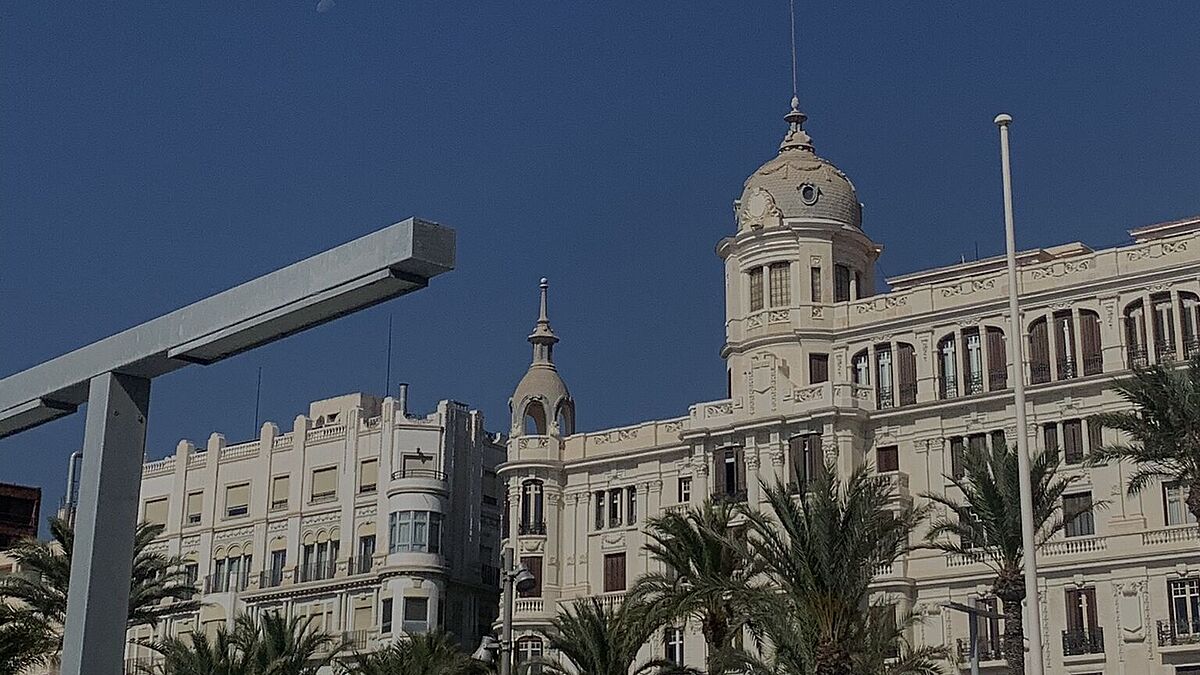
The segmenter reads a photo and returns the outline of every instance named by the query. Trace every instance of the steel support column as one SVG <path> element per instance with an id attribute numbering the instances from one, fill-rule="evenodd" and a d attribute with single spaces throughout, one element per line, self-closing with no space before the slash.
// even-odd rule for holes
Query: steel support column
<path id="1" fill-rule="evenodd" d="M 132 565 L 133 543 L 137 517 L 151 380 L 109 372 L 90 379 L 79 506 L 76 520 L 61 671 L 65 675 L 122 675 Z"/>

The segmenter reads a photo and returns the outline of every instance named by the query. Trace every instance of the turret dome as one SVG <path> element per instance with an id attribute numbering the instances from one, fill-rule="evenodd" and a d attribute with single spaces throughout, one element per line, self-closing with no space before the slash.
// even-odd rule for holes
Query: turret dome
<path id="1" fill-rule="evenodd" d="M 793 97 L 791 110 L 785 117 L 789 124 L 789 130 L 780 146 L 779 154 L 756 170 L 746 181 L 742 195 L 735 206 L 739 230 L 754 229 L 782 225 L 784 219 L 799 219 L 861 228 L 861 207 L 853 184 L 840 169 L 815 153 L 811 139 L 803 127 L 806 117 L 798 108 L 798 101 Z"/>

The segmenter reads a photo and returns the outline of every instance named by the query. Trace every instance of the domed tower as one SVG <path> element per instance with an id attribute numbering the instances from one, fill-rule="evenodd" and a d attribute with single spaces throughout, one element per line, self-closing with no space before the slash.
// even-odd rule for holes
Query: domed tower
<path id="1" fill-rule="evenodd" d="M 721 354 L 727 361 L 730 396 L 754 413 L 770 414 L 797 388 L 823 382 L 831 378 L 831 344 L 836 318 L 849 312 L 836 304 L 852 302 L 874 294 L 874 264 L 882 249 L 862 231 L 862 208 L 851 180 L 832 163 L 818 155 L 804 126 L 807 119 L 793 96 L 791 110 L 785 117 L 789 127 L 776 156 L 757 169 L 746 181 L 741 197 L 734 204 L 738 232 L 718 243 L 717 252 L 725 262 L 726 310 L 726 341 Z"/>
<path id="2" fill-rule="evenodd" d="M 564 382 L 558 372 L 553 360 L 553 347 L 559 340 L 552 330 L 548 319 L 547 304 L 548 281 L 544 277 L 540 281 L 540 313 L 533 332 L 527 337 L 533 348 L 532 362 L 510 398 L 510 409 L 512 413 L 511 437 L 530 435 L 564 437 L 574 433 L 574 403 Z"/>

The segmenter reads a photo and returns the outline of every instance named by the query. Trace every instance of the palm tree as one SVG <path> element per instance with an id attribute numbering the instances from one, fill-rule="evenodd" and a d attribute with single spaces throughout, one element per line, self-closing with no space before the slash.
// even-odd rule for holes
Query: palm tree
<path id="1" fill-rule="evenodd" d="M 1023 550 L 1020 487 L 1017 449 L 996 442 L 990 449 L 983 447 L 965 449 L 963 459 L 963 474 L 961 478 L 947 477 L 963 494 L 962 502 L 945 493 L 924 493 L 924 497 L 945 507 L 947 513 L 933 520 L 927 538 L 933 548 L 974 561 L 987 564 L 995 574 L 992 586 L 994 595 L 1003 602 L 1004 626 L 1003 649 L 1010 672 L 1018 675 L 1024 672 L 1024 658 L 1022 602 L 1027 594 L 1022 571 Z M 1030 469 L 1034 526 L 1038 548 L 1082 513 L 1061 515 L 1061 496 L 1079 478 L 1056 476 L 1060 458 L 1055 450 L 1045 450 L 1032 457 Z"/>
<path id="2" fill-rule="evenodd" d="M 649 554 L 666 568 L 666 572 L 653 572 L 640 577 L 631 594 L 664 621 L 693 622 L 699 625 L 707 647 L 706 672 L 716 675 L 736 665 L 740 650 L 733 646 L 748 623 L 750 605 L 755 592 L 751 584 L 754 573 L 753 558 L 748 552 L 744 540 L 736 536 L 733 520 L 742 510 L 726 502 L 715 503 L 710 500 L 699 507 L 680 512 L 668 512 L 649 520 L 645 532 L 649 539 L 645 546 Z"/>
<path id="3" fill-rule="evenodd" d="M 873 474 L 868 466 L 856 468 L 843 484 L 832 466 L 801 487 L 800 499 L 781 483 L 763 488 L 770 511 L 750 514 L 754 545 L 766 574 L 782 592 L 762 596 L 757 604 L 762 619 L 756 622 L 773 645 L 779 672 L 831 675 L 883 671 L 886 657 L 903 656 L 906 662 L 934 667 L 932 661 L 944 655 L 939 648 L 901 654 L 903 631 L 912 619 L 897 622 L 891 605 L 870 604 L 870 585 L 880 566 L 890 565 L 910 549 L 909 536 L 925 515 L 928 508 L 906 505 L 890 509 L 894 494 L 889 479 Z M 896 672 L 931 672 L 914 667 Z"/>
<path id="4" fill-rule="evenodd" d="M 61 649 L 61 628 L 65 622 L 74 536 L 73 529 L 67 521 L 52 517 L 49 522 L 52 539 L 49 543 L 27 538 L 6 551 L 29 575 L 13 575 L 0 580 L 0 599 L 12 601 L 29 620 L 50 630 L 55 637 L 47 645 L 46 656 L 55 656 Z M 128 626 L 156 625 L 165 600 L 174 600 L 171 611 L 195 608 L 195 587 L 188 583 L 181 558 L 147 550 L 165 526 L 140 523 L 135 531 L 134 552 L 129 602 Z"/>
<path id="5" fill-rule="evenodd" d="M 405 640 L 393 643 L 381 650 L 361 656 L 356 665 L 343 667 L 347 675 L 393 675 L 402 673 L 406 675 L 485 675 L 489 668 L 461 651 L 448 633 L 439 632 L 412 636 Z"/>
<path id="6" fill-rule="evenodd" d="M 0 673 L 16 674 L 33 667 L 48 665 L 49 655 L 53 651 L 56 634 L 35 616 L 8 605 L 0 604 Z"/>
<path id="7" fill-rule="evenodd" d="M 652 660 L 633 667 L 639 651 L 658 628 L 658 622 L 650 607 L 644 605 L 634 596 L 627 596 L 622 602 L 615 606 L 603 603 L 597 598 L 593 597 L 565 607 L 551 623 L 551 629 L 544 633 L 549 647 L 570 662 L 570 666 L 551 659 L 539 660 L 545 672 L 556 675 L 638 675 L 655 671 L 683 672 L 670 662 L 660 659 Z"/>
<path id="8" fill-rule="evenodd" d="M 1200 355 L 1193 357 L 1185 370 L 1171 365 L 1155 365 L 1149 368 L 1135 370 L 1132 378 L 1117 383 L 1117 390 L 1123 399 L 1134 406 L 1132 410 L 1099 415 L 1098 419 L 1103 426 L 1124 432 L 1133 442 L 1106 446 L 1092 453 L 1091 463 L 1105 462 L 1109 459 L 1126 460 L 1138 465 L 1126 488 L 1130 495 L 1136 495 L 1155 478 L 1171 482 L 1188 489 L 1187 507 L 1196 518 L 1200 520 Z"/>
<path id="9" fill-rule="evenodd" d="M 267 612 L 256 618 L 244 613 L 235 616 L 232 631 L 220 626 L 212 639 L 202 632 L 195 632 L 186 637 L 171 637 L 147 644 L 162 655 L 162 660 L 153 666 L 143 667 L 143 672 L 165 675 L 314 675 L 334 662 L 335 657 L 347 647 L 347 643 L 312 626 L 315 616 L 286 618 L 278 612 Z"/>

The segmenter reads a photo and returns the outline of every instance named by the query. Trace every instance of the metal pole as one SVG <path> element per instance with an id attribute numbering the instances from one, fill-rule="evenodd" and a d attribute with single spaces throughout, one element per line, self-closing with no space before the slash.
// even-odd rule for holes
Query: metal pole
<path id="1" fill-rule="evenodd" d="M 1026 593 L 1023 621 L 1029 652 L 1029 675 L 1043 675 L 1043 654 L 1036 554 L 1036 545 L 1032 506 L 1032 492 L 1025 395 L 1025 376 L 1022 321 L 1019 314 L 1018 291 L 1009 145 L 1009 126 L 1013 120 L 1008 114 L 1000 114 L 994 120 L 1000 131 L 1009 291 L 1010 334 L 1009 343 L 1012 347 L 1015 382 L 1016 429 L 1020 491 L 1024 576 Z"/>
<path id="2" fill-rule="evenodd" d="M 970 643 L 970 661 L 971 675 L 979 675 L 978 623 L 978 619 L 972 615 L 968 615 L 970 623 L 969 633 Z"/>
<path id="3" fill-rule="evenodd" d="M 106 372 L 91 379 L 85 428 L 82 476 L 70 575 L 61 672 L 65 675 L 122 675 L 135 530 L 137 517 L 150 388 L 148 379 Z"/>
<path id="4" fill-rule="evenodd" d="M 512 548 L 505 548 L 502 553 L 501 565 L 502 583 L 502 619 L 500 649 L 500 664 L 499 675 L 510 675 L 513 663 L 512 634 L 513 612 L 513 595 L 514 577 L 512 573 L 514 555 Z"/>

